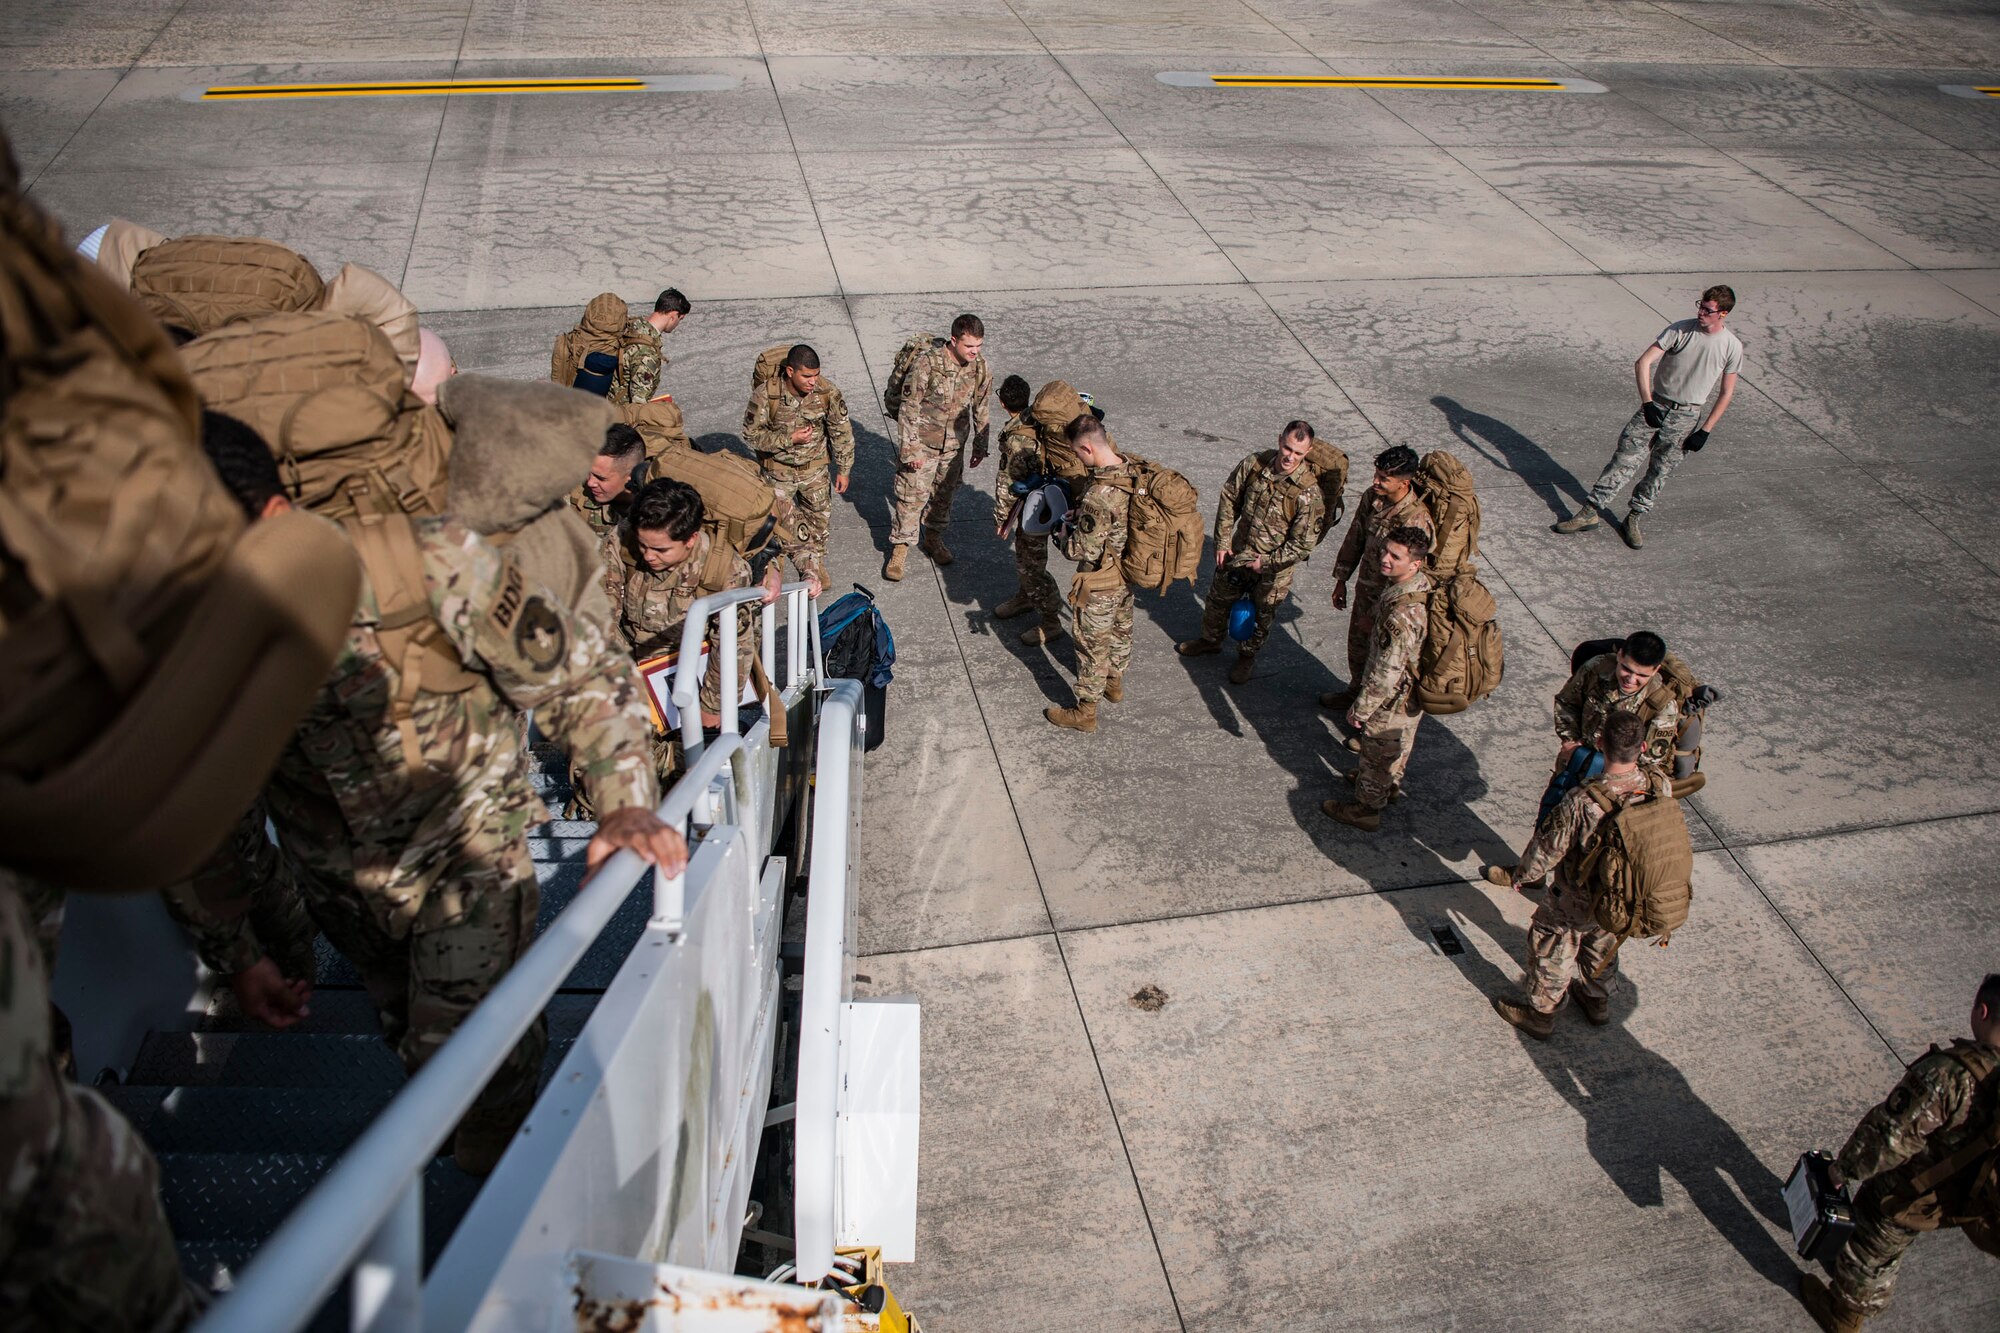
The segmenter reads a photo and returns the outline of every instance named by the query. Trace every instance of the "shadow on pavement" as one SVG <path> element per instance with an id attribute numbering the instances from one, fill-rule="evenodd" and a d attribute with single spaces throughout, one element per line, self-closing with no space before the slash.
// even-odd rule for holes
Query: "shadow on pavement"
<path id="1" fill-rule="evenodd" d="M 1586 502 L 1589 490 L 1533 440 L 1499 419 L 1472 411 L 1448 396 L 1438 395 L 1430 400 L 1444 415 L 1453 435 L 1489 463 L 1519 475 L 1549 508 L 1554 516 L 1562 519 Z M 1571 498 L 1567 504 L 1561 497 L 1565 495 Z"/>

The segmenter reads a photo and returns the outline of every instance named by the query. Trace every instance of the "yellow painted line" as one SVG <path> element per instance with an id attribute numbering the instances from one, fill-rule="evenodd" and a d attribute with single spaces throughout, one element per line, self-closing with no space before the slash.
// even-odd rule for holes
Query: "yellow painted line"
<path id="1" fill-rule="evenodd" d="M 1323 88 L 1327 89 L 1540 92 L 1568 92 L 1601 93 L 1607 90 L 1601 85 L 1587 80 L 1529 77 L 1415 76 L 1359 76 L 1276 74 L 1218 74 L 1178 71 L 1157 73 L 1157 80 L 1171 86 L 1190 88 Z"/>
<path id="2" fill-rule="evenodd" d="M 1941 91 L 1949 95 L 1971 98 L 2000 98 L 2000 85 L 1939 85 Z"/>
<path id="3" fill-rule="evenodd" d="M 730 75 L 692 74 L 629 76 L 575 76 L 564 78 L 502 77 L 478 78 L 221 85 L 193 88 L 182 94 L 185 101 L 222 102 L 351 97 L 426 97 L 430 96 L 725 91 L 739 87 L 740 79 Z"/>

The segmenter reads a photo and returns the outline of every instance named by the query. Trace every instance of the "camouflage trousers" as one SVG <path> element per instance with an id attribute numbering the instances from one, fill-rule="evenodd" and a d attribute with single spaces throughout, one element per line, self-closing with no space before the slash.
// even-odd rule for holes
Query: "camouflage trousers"
<path id="1" fill-rule="evenodd" d="M 384 1033 L 412 1075 L 437 1051 L 534 941 L 540 891 L 525 839 L 474 836 L 473 844 L 498 851 L 477 862 L 454 864 L 434 887 L 408 933 L 398 936 L 385 927 L 376 907 L 351 885 L 301 865 L 299 882 L 311 915 L 328 939 L 353 963 L 377 1009 Z M 459 1125 L 460 1131 L 509 1136 L 531 1110 L 547 1045 L 546 1020 L 539 1017 L 503 1062 Z M 449 916 L 443 907 L 449 902 L 459 909 Z"/>
<path id="2" fill-rule="evenodd" d="M 1367 721 L 1358 736 L 1360 764 L 1356 787 L 1358 804 L 1380 813 L 1400 788 L 1423 714 L 1405 711 L 1404 705 L 1392 704 Z"/>
<path id="3" fill-rule="evenodd" d="M 1351 592 L 1347 649 L 1349 665 L 1348 686 L 1356 690 L 1365 673 L 1370 652 L 1375 608 L 1384 584 L 1379 578 L 1371 579 L 1364 577 L 1357 580 Z"/>
<path id="4" fill-rule="evenodd" d="M 794 506 L 793 528 L 797 540 L 782 545 L 784 552 L 802 577 L 810 572 L 825 579 L 825 564 L 834 494 L 825 458 L 814 467 L 795 467 L 760 457 L 761 474 L 780 496 L 790 500 Z"/>
<path id="5" fill-rule="evenodd" d="M 964 473 L 963 445 L 953 445 L 947 452 L 935 453 L 920 446 L 903 454 L 894 476 L 890 542 L 895 545 L 912 545 L 918 541 L 921 526 L 941 535 L 948 524 L 951 505 Z"/>
<path id="6" fill-rule="evenodd" d="M 1599 508 L 1606 508 L 1643 465 L 1646 473 L 1631 494 L 1630 511 L 1641 515 L 1650 511 L 1669 477 L 1685 457 L 1680 444 L 1699 422 L 1704 404 L 1695 403 L 1670 406 L 1660 402 L 1667 415 L 1657 431 L 1645 421 L 1643 408 L 1635 413 L 1622 432 L 1613 455 L 1590 491 L 1589 501 Z"/>
<path id="7" fill-rule="evenodd" d="M 1528 939 L 1530 955 L 1522 985 L 1532 1007 L 1539 1013 L 1553 1013 L 1566 999 L 1573 979 L 1590 998 L 1602 1000 L 1608 996 L 1607 983 L 1614 973 L 1620 940 L 1597 925 L 1586 897 L 1580 889 L 1562 884 L 1559 879 L 1532 916 Z"/>
<path id="8" fill-rule="evenodd" d="M 649 750 L 655 767 L 660 793 L 664 795 L 685 769 L 681 737 L 679 731 L 665 732 L 653 730 L 649 732 Z M 572 762 L 569 769 L 571 795 L 562 812 L 565 820 L 592 821 L 598 818 L 598 813 L 579 768 Z"/>
<path id="9" fill-rule="evenodd" d="M 1129 586 L 1116 592 L 1090 595 L 1072 608 L 1072 631 L 1077 649 L 1078 667 L 1075 694 L 1079 704 L 1095 704 L 1102 696 L 1109 676 L 1122 676 L 1130 666 L 1134 620 L 1134 596 Z"/>
<path id="10" fill-rule="evenodd" d="M 1061 591 L 1054 578 L 1047 572 L 1049 536 L 1017 531 L 1013 539 L 1015 563 L 1020 594 L 1030 600 L 1039 612 L 1044 623 L 1058 622 L 1063 599 Z"/>
<path id="11" fill-rule="evenodd" d="M 1880 1314 L 1889 1304 L 1900 1263 L 1911 1245 L 1921 1233 L 1883 1218 L 1879 1206 L 1879 1195 L 1868 1185 L 1861 1186 L 1852 1209 L 1855 1229 L 1833 1267 L 1831 1287 L 1838 1299 L 1867 1318 Z"/>
<path id="12" fill-rule="evenodd" d="M 1217 642 L 1226 635 L 1230 612 L 1236 602 L 1246 595 L 1252 598 L 1255 611 L 1255 627 L 1251 638 L 1240 645 L 1241 653 L 1256 654 L 1265 643 L 1279 606 L 1290 592 L 1294 569 L 1290 564 L 1279 567 L 1267 566 L 1260 571 L 1232 564 L 1216 571 L 1210 585 L 1204 609 L 1201 638 Z"/>
<path id="13" fill-rule="evenodd" d="M 49 982 L 21 892 L 25 881 L 0 870 L 0 1042 L 0 1330 L 5 1333 L 168 1332 L 182 1327 L 193 1313 L 172 1237 L 158 1200 L 158 1167 L 149 1148 L 127 1121 L 95 1093 L 59 1079 L 49 1061 Z"/>

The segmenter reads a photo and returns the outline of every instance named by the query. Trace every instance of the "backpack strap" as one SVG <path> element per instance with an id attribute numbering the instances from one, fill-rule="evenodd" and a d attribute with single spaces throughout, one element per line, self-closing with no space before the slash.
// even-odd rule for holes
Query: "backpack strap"
<path id="1" fill-rule="evenodd" d="M 444 639 L 430 602 L 420 546 L 409 517 L 401 512 L 344 520 L 342 526 L 359 557 L 378 604 L 377 640 L 397 671 L 397 687 L 390 704 L 390 716 L 398 732 L 407 768 L 415 782 L 425 785 L 441 776 L 423 762 L 421 743 L 414 725 L 414 705 L 421 692 L 457 693 L 469 688 L 478 678 L 466 670 L 456 650 Z"/>
<path id="2" fill-rule="evenodd" d="M 2000 1108 L 1996 1108 L 1993 1094 L 2000 1085 L 2000 1061 L 1985 1061 L 1986 1069 L 1975 1068 L 1975 1061 L 1967 1059 L 1958 1046 L 1942 1051 L 1933 1044 L 1931 1052 L 1944 1054 L 1961 1064 L 1976 1079 L 1972 1099 L 1975 1104 L 1985 1101 L 1989 1112 L 1987 1125 L 1950 1155 L 1941 1159 L 1906 1181 L 1893 1198 L 1884 1198 L 1883 1211 L 1887 1216 L 1902 1212 L 1924 1196 L 1930 1194 L 2000 1146 Z"/>

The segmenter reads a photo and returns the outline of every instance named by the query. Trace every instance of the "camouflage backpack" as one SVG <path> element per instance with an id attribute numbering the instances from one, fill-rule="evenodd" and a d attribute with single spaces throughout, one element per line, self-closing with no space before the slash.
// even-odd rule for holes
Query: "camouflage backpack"
<path id="1" fill-rule="evenodd" d="M 1313 470 L 1323 500 L 1321 518 L 1314 539 L 1316 546 L 1339 523 L 1344 514 L 1346 485 L 1349 472 L 1349 461 L 1345 452 L 1328 442 L 1314 436 L 1304 464 Z"/>
<path id="2" fill-rule="evenodd" d="M 1451 453 L 1438 449 L 1421 458 L 1414 485 L 1434 524 L 1433 548 L 1426 562 L 1426 571 L 1441 582 L 1469 569 L 1478 553 L 1477 540 L 1482 516 L 1471 475 Z"/>
<path id="3" fill-rule="evenodd" d="M 1071 481 L 1079 481 L 1087 475 L 1087 470 L 1081 463 L 1067 437 L 1066 428 L 1075 418 L 1089 412 L 1079 394 L 1065 381 L 1053 380 L 1044 384 L 1034 397 L 1028 415 L 1034 426 L 1047 472 Z"/>
<path id="4" fill-rule="evenodd" d="M 582 388 L 600 395 L 608 393 L 624 341 L 623 331 L 628 319 L 628 308 L 623 298 L 612 292 L 603 292 L 590 300 L 576 326 L 558 336 L 553 345 L 550 378 L 556 384 Z M 587 378 L 579 383 L 579 373 Z"/>
<path id="5" fill-rule="evenodd" d="M 131 288 L 142 305 L 164 324 L 200 336 L 236 320 L 316 308 L 326 289 L 318 272 L 297 251 L 265 238 L 192 235 L 161 242 L 141 252 L 131 266 Z"/>
<path id="6" fill-rule="evenodd" d="M 0 864 L 79 890 L 137 890 L 183 877 L 219 845 L 261 785 L 339 648 L 359 590 L 353 557 L 331 526 L 302 514 L 277 516 L 250 526 L 198 447 L 200 401 L 166 337 L 141 306 L 66 246 L 56 225 L 20 196 L 10 151 L 0 136 L 0 607 Z"/>
<path id="7" fill-rule="evenodd" d="M 1652 794 L 1623 803 L 1600 782 L 1587 785 L 1586 794 L 1603 812 L 1591 847 L 1582 860 L 1579 877 L 1590 895 L 1593 916 L 1600 927 L 1620 939 L 1658 937 L 1664 945 L 1674 931 L 1686 923 L 1691 901 L 1692 850 L 1687 828 L 1678 803 Z"/>
<path id="8" fill-rule="evenodd" d="M 906 339 L 895 355 L 890 373 L 885 383 L 883 394 L 883 411 L 892 422 L 899 418 L 903 392 L 915 363 L 922 353 L 944 344 L 946 340 L 930 334 L 913 334 Z"/>
<path id="9" fill-rule="evenodd" d="M 1682 800 L 1704 788 L 1706 775 L 1700 770 L 1706 707 L 1722 697 L 1716 689 L 1698 680 L 1685 660 L 1669 650 L 1635 713 L 1648 727 L 1670 697 L 1676 705 L 1680 718 L 1676 732 L 1672 771 L 1674 795 Z M 1617 655 L 1624 641 L 1617 639 L 1585 641 L 1571 655 L 1571 674 L 1592 665 L 1601 679 L 1615 679 Z"/>
<path id="10" fill-rule="evenodd" d="M 1124 580 L 1135 587 L 1165 593 L 1176 580 L 1194 581 L 1199 572 L 1205 531 L 1199 493 L 1180 473 L 1128 452 L 1122 456 L 1128 473 L 1125 481 L 1108 483 L 1130 494 L 1127 540 L 1119 568 Z"/>
<path id="11" fill-rule="evenodd" d="M 1468 568 L 1453 576 L 1435 582 L 1426 597 L 1428 620 L 1425 639 L 1418 659 L 1415 699 L 1423 711 L 1436 716 L 1457 713 L 1490 694 L 1500 683 L 1504 670 L 1504 648 L 1494 597 Z"/>
<path id="12" fill-rule="evenodd" d="M 2000 1257 L 2000 1054 L 1981 1043 L 1958 1038 L 1948 1049 L 1932 1045 L 1925 1058 L 1942 1054 L 1956 1060 L 1976 1082 L 1968 1114 L 1944 1154 L 1922 1168 L 1898 1167 L 1881 1182 L 1881 1211 L 1888 1220 L 1912 1230 L 1929 1231 L 1943 1225 L 1960 1225 L 1976 1247 Z"/>

